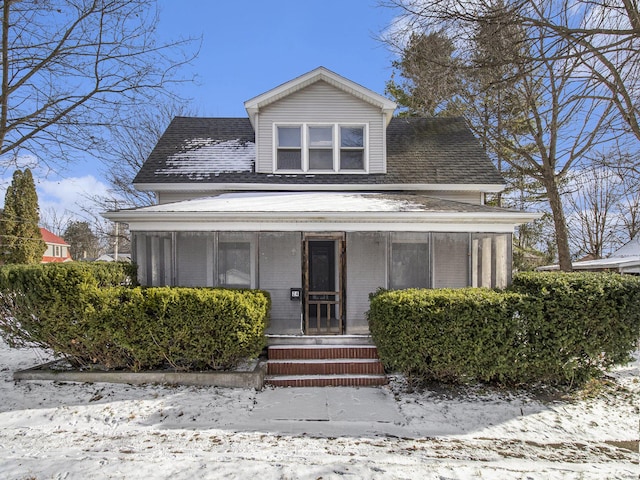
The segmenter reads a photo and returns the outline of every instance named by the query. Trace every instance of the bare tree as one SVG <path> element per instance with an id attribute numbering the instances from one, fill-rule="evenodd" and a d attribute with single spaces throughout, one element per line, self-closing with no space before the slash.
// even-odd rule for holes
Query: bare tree
<path id="1" fill-rule="evenodd" d="M 62 236 L 69 223 L 75 220 L 74 214 L 66 210 L 62 212 L 58 209 L 54 207 L 48 207 L 41 212 L 40 219 L 40 224 L 49 231 L 59 236 Z"/>
<path id="2" fill-rule="evenodd" d="M 618 235 L 621 243 L 625 243 L 640 234 L 640 152 L 631 153 L 618 147 L 594 158 L 593 163 L 614 173 L 618 185 L 616 196 L 615 208 L 619 217 L 618 226 Z"/>
<path id="3" fill-rule="evenodd" d="M 458 47 L 457 69 L 462 62 L 468 71 L 475 72 L 470 78 L 492 78 L 489 74 L 499 68 L 508 78 L 495 77 L 493 81 L 472 81 L 465 84 L 468 91 L 458 94 L 463 106 L 460 110 L 473 130 L 483 141 L 488 149 L 508 163 L 514 169 L 540 183 L 546 194 L 553 218 L 559 263 L 562 270 L 571 270 L 571 256 L 568 231 L 561 197 L 562 187 L 571 168 L 601 142 L 610 140 L 611 115 L 614 105 L 600 94 L 599 88 L 583 76 L 584 66 L 582 60 L 573 54 L 574 45 L 565 38 L 558 38 L 546 29 L 532 26 L 513 36 L 514 46 L 504 49 L 506 54 L 487 56 L 477 55 L 476 32 L 494 30 L 492 23 L 516 25 L 515 20 L 504 19 L 502 3 L 496 2 L 477 2 L 470 11 L 460 8 L 461 2 L 443 2 L 435 0 L 405 2 L 421 9 L 411 10 L 403 4 L 414 21 L 405 23 L 408 27 L 442 31 L 446 24 L 451 26 L 452 43 Z M 500 85 L 501 99 L 495 102 L 495 95 L 479 95 L 494 85 Z M 519 115 L 504 116 L 505 107 Z M 431 66 L 427 63 L 423 67 L 427 72 Z"/>
<path id="4" fill-rule="evenodd" d="M 191 47 L 191 39 L 160 45 L 153 37 L 158 18 L 154 0 L 5 0 L 0 3 L 2 12 L 0 53 L 2 66 L 0 102 L 0 166 L 15 163 L 19 157 L 30 156 L 34 163 L 51 168 L 64 166 L 79 153 L 100 155 L 109 141 L 107 127 L 118 125 L 133 125 L 131 118 L 137 113 L 134 107 L 148 103 L 155 103 L 171 96 L 166 87 L 183 79 L 181 67 L 193 57 L 184 50 Z"/>
<path id="5" fill-rule="evenodd" d="M 569 226 L 574 253 L 579 257 L 586 256 L 596 259 L 603 258 L 609 249 L 617 244 L 617 227 L 619 216 L 616 211 L 617 198 L 621 185 L 619 177 L 612 170 L 594 165 L 590 165 L 573 172 L 570 184 L 573 191 L 567 194 L 566 198 Z"/>
<path id="6" fill-rule="evenodd" d="M 488 22 L 504 26 L 515 25 L 524 29 L 544 32 L 549 48 L 531 51 L 533 61 L 552 61 L 572 57 L 581 63 L 580 76 L 594 88 L 598 88 L 598 95 L 612 103 L 618 114 L 615 118 L 638 139 L 640 139 L 640 17 L 637 0 L 577 0 L 570 2 L 563 0 L 504 0 L 500 2 L 493 0 L 382 0 L 382 4 L 396 9 L 400 12 L 394 31 L 401 30 L 417 31 L 446 29 L 453 36 L 464 36 Z M 567 49 L 553 48 L 556 43 L 571 46 Z"/>
<path id="7" fill-rule="evenodd" d="M 157 106 L 148 106 L 140 110 L 137 117 L 135 126 L 118 126 L 111 129 L 112 140 L 110 144 L 109 156 L 111 160 L 106 163 L 106 178 L 111 187 L 111 196 L 107 198 L 96 198 L 97 203 L 109 209 L 114 208 L 114 199 L 116 199 L 119 207 L 126 207 L 143 206 L 153 204 L 156 199 L 154 193 L 136 190 L 133 185 L 133 180 L 171 121 L 176 116 L 194 115 L 183 102 L 175 101 L 170 101 Z"/>

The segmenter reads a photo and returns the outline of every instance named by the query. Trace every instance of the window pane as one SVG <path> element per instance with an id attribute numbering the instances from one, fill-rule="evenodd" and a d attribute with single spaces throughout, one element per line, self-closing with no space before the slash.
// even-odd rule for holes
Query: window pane
<path id="1" fill-rule="evenodd" d="M 309 170 L 333 170 L 333 150 L 327 149 L 310 149 L 309 152 Z"/>
<path id="2" fill-rule="evenodd" d="M 341 137 L 341 147 L 364 147 L 364 127 L 340 127 Z"/>
<path id="3" fill-rule="evenodd" d="M 277 155 L 277 169 L 282 170 L 301 170 L 301 150 L 278 150 Z"/>
<path id="4" fill-rule="evenodd" d="M 238 288 L 251 288 L 251 267 L 250 242 L 240 242 L 226 243 L 220 242 L 218 248 L 218 284 L 222 286 Z"/>
<path id="5" fill-rule="evenodd" d="M 301 142 L 300 127 L 278 127 L 278 147 L 301 147 Z"/>
<path id="6" fill-rule="evenodd" d="M 332 127 L 309 127 L 309 145 L 313 147 L 324 147 L 333 148 L 333 131 Z"/>
<path id="7" fill-rule="evenodd" d="M 394 243 L 392 245 L 392 254 L 391 277 L 390 281 L 392 289 L 421 288 L 429 288 L 429 267 L 428 262 L 429 256 L 428 244 L 424 243 Z"/>
<path id="8" fill-rule="evenodd" d="M 364 152 L 361 150 L 341 150 L 340 155 L 340 170 L 364 170 Z"/>

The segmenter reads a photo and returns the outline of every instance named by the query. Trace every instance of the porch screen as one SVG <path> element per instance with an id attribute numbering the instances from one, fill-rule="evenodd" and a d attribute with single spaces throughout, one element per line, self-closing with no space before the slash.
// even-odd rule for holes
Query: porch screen
<path id="1" fill-rule="evenodd" d="M 136 253 L 136 261 L 138 265 L 138 279 L 141 284 L 147 286 L 163 286 L 172 285 L 173 277 L 172 248 L 171 234 L 167 232 L 156 232 L 143 233 L 135 233 Z"/>
<path id="2" fill-rule="evenodd" d="M 470 286 L 469 263 L 470 265 L 469 252 L 469 245 L 470 235 L 467 233 L 433 233 L 433 288 L 462 288 Z"/>
<path id="3" fill-rule="evenodd" d="M 177 234 L 176 263 L 176 269 L 177 285 L 191 287 L 196 287 L 213 286 L 213 268 L 212 266 L 214 234 L 207 232 L 180 232 Z"/>
<path id="4" fill-rule="evenodd" d="M 253 284 L 253 268 L 254 263 L 252 253 L 252 234 L 247 235 L 240 233 L 235 234 L 231 233 L 220 233 L 218 243 L 218 252 L 217 256 L 218 260 L 217 268 L 218 286 L 234 288 L 252 288 Z"/>
<path id="5" fill-rule="evenodd" d="M 391 244 L 390 289 L 396 289 L 419 288 L 430 288 L 429 246 L 427 234 L 393 234 Z"/>

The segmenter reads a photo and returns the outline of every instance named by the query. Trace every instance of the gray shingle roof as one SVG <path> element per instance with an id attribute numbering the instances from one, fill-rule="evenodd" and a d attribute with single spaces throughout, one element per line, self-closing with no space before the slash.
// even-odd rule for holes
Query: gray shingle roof
<path id="1" fill-rule="evenodd" d="M 502 184 L 505 182 L 461 118 L 393 118 L 387 128 L 387 174 L 309 174 L 289 175 L 255 173 L 255 134 L 248 118 L 216 118 L 176 117 L 169 126 L 135 178 L 134 184 L 160 183 L 241 183 L 295 185 L 346 184 L 376 185 L 397 184 Z"/>

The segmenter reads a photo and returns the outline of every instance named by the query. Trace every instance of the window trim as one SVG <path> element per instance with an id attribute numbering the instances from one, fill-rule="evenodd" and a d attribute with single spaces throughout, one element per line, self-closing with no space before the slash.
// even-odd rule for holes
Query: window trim
<path id="1" fill-rule="evenodd" d="M 369 124 L 366 122 L 287 122 L 278 123 L 274 121 L 272 134 L 273 140 L 273 172 L 281 174 L 298 174 L 302 173 L 311 174 L 369 174 Z M 315 127 L 325 128 L 332 127 L 332 137 L 333 169 L 310 169 L 309 153 L 310 149 L 309 129 Z M 278 131 L 279 127 L 290 128 L 300 127 L 301 131 L 301 170 L 283 169 L 279 169 L 278 164 L 279 138 Z M 340 127 L 361 127 L 363 130 L 363 169 L 340 169 L 341 158 L 340 154 L 342 150 L 354 151 L 360 149 L 355 147 L 342 147 Z M 287 147 L 282 147 L 283 150 L 292 149 Z"/>

